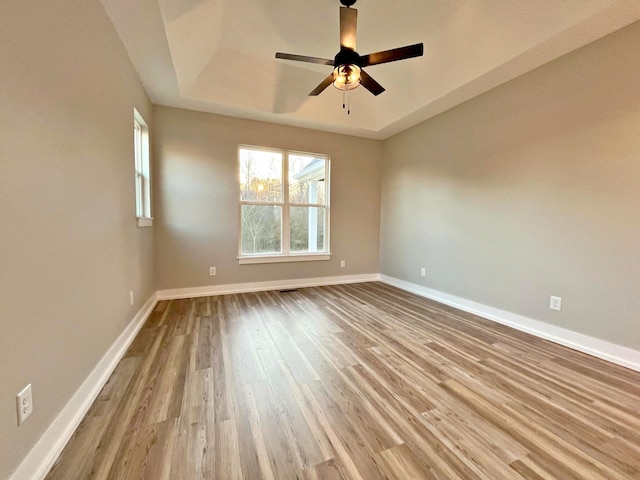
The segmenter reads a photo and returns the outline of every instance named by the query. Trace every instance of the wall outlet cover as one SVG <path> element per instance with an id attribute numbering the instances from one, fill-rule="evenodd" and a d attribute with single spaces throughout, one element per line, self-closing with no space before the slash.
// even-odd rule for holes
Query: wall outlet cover
<path id="1" fill-rule="evenodd" d="M 19 426 L 30 416 L 33 411 L 33 402 L 31 384 L 28 384 L 22 391 L 17 394 L 16 398 L 17 420 Z"/>

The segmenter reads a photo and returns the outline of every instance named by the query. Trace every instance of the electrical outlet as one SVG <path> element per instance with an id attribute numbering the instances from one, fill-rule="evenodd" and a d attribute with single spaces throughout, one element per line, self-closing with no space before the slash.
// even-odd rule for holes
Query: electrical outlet
<path id="1" fill-rule="evenodd" d="M 345 260 L 341 260 L 340 265 L 341 269 L 342 268 L 346 267 L 346 263 Z"/>
<path id="2" fill-rule="evenodd" d="M 133 306 L 134 302 L 134 292 L 130 290 L 129 295 L 130 306 Z"/>
<path id="3" fill-rule="evenodd" d="M 553 310 L 560 311 L 561 311 L 562 303 L 562 297 L 552 296 L 551 295 L 550 300 L 549 308 Z"/>
<path id="4" fill-rule="evenodd" d="M 426 268 L 421 268 L 420 276 L 421 275 L 423 277 L 427 276 L 426 275 Z"/>
<path id="5" fill-rule="evenodd" d="M 216 267 L 214 266 L 212 267 L 210 267 L 209 271 L 209 275 L 212 276 L 216 276 Z"/>
<path id="6" fill-rule="evenodd" d="M 19 393 L 18 393 L 16 397 L 17 419 L 18 425 L 20 425 L 30 416 L 33 411 L 33 402 L 31 384 L 29 384 Z"/>

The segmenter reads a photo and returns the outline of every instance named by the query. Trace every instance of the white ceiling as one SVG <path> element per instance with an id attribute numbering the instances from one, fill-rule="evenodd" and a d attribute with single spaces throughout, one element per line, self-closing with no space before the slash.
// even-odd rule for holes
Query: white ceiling
<path id="1" fill-rule="evenodd" d="M 354 7 L 358 9 L 357 51 L 362 54 L 423 42 L 426 54 L 422 57 L 366 68 L 367 72 L 387 89 L 377 98 L 361 87 L 351 92 L 351 115 L 342 109 L 342 92 L 330 87 L 317 97 L 307 97 L 308 93 L 331 72 L 332 67 L 274 59 L 275 51 L 328 58 L 333 58 L 339 49 L 339 0 L 102 0 L 152 101 L 158 104 L 375 138 L 385 138 L 454 106 L 549 61 L 640 19 L 640 0 L 359 0 Z"/>

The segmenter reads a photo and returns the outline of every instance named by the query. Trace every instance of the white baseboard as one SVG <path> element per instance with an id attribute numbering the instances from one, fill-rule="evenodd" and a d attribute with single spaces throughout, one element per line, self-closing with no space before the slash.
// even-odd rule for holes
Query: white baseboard
<path id="1" fill-rule="evenodd" d="M 362 274 L 358 275 L 352 275 L 298 279 L 269 281 L 208 286 L 163 290 L 157 291 L 157 300 L 163 300 L 189 298 L 218 295 L 251 292 L 308 287 L 376 281 L 380 279 L 380 274 Z"/>
<path id="2" fill-rule="evenodd" d="M 485 305 L 409 282 L 385 275 L 380 275 L 380 281 L 404 290 L 459 309 L 536 336 L 591 355 L 636 371 L 640 371 L 640 351 L 622 346 L 544 322 Z"/>
<path id="3" fill-rule="evenodd" d="M 109 349 L 29 453 L 12 475 L 9 480 L 43 480 L 53 465 L 114 370 L 137 334 L 157 303 L 157 298 L 155 292 L 138 312 Z"/>

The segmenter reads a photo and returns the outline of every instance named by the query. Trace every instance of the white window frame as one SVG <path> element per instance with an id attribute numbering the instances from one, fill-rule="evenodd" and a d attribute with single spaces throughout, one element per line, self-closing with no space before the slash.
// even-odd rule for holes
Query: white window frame
<path id="1" fill-rule="evenodd" d="M 282 155 L 282 202 L 261 202 L 243 201 L 241 197 L 239 176 L 236 184 L 237 188 L 238 208 L 238 264 L 277 263 L 311 261 L 323 261 L 331 259 L 330 246 L 330 155 L 324 154 L 278 149 L 249 145 L 238 145 L 238 151 L 237 168 L 239 169 L 241 160 L 240 155 L 241 150 L 245 149 L 278 153 Z M 282 232 L 281 243 L 282 253 L 242 254 L 242 208 L 244 204 L 273 205 L 282 207 Z M 289 155 L 299 155 L 325 159 L 325 194 L 326 204 L 308 203 L 290 203 L 289 198 Z M 312 253 L 306 252 L 298 253 L 290 251 L 290 237 L 289 210 L 291 206 L 312 207 L 318 207 L 326 209 L 324 241 L 325 248 L 322 252 Z"/>
<path id="2" fill-rule="evenodd" d="M 135 184 L 136 206 L 136 217 L 138 227 L 148 227 L 152 226 L 153 219 L 151 215 L 151 196 L 150 173 L 149 144 L 149 130 L 147 125 L 140 113 L 134 107 L 134 168 Z"/>

